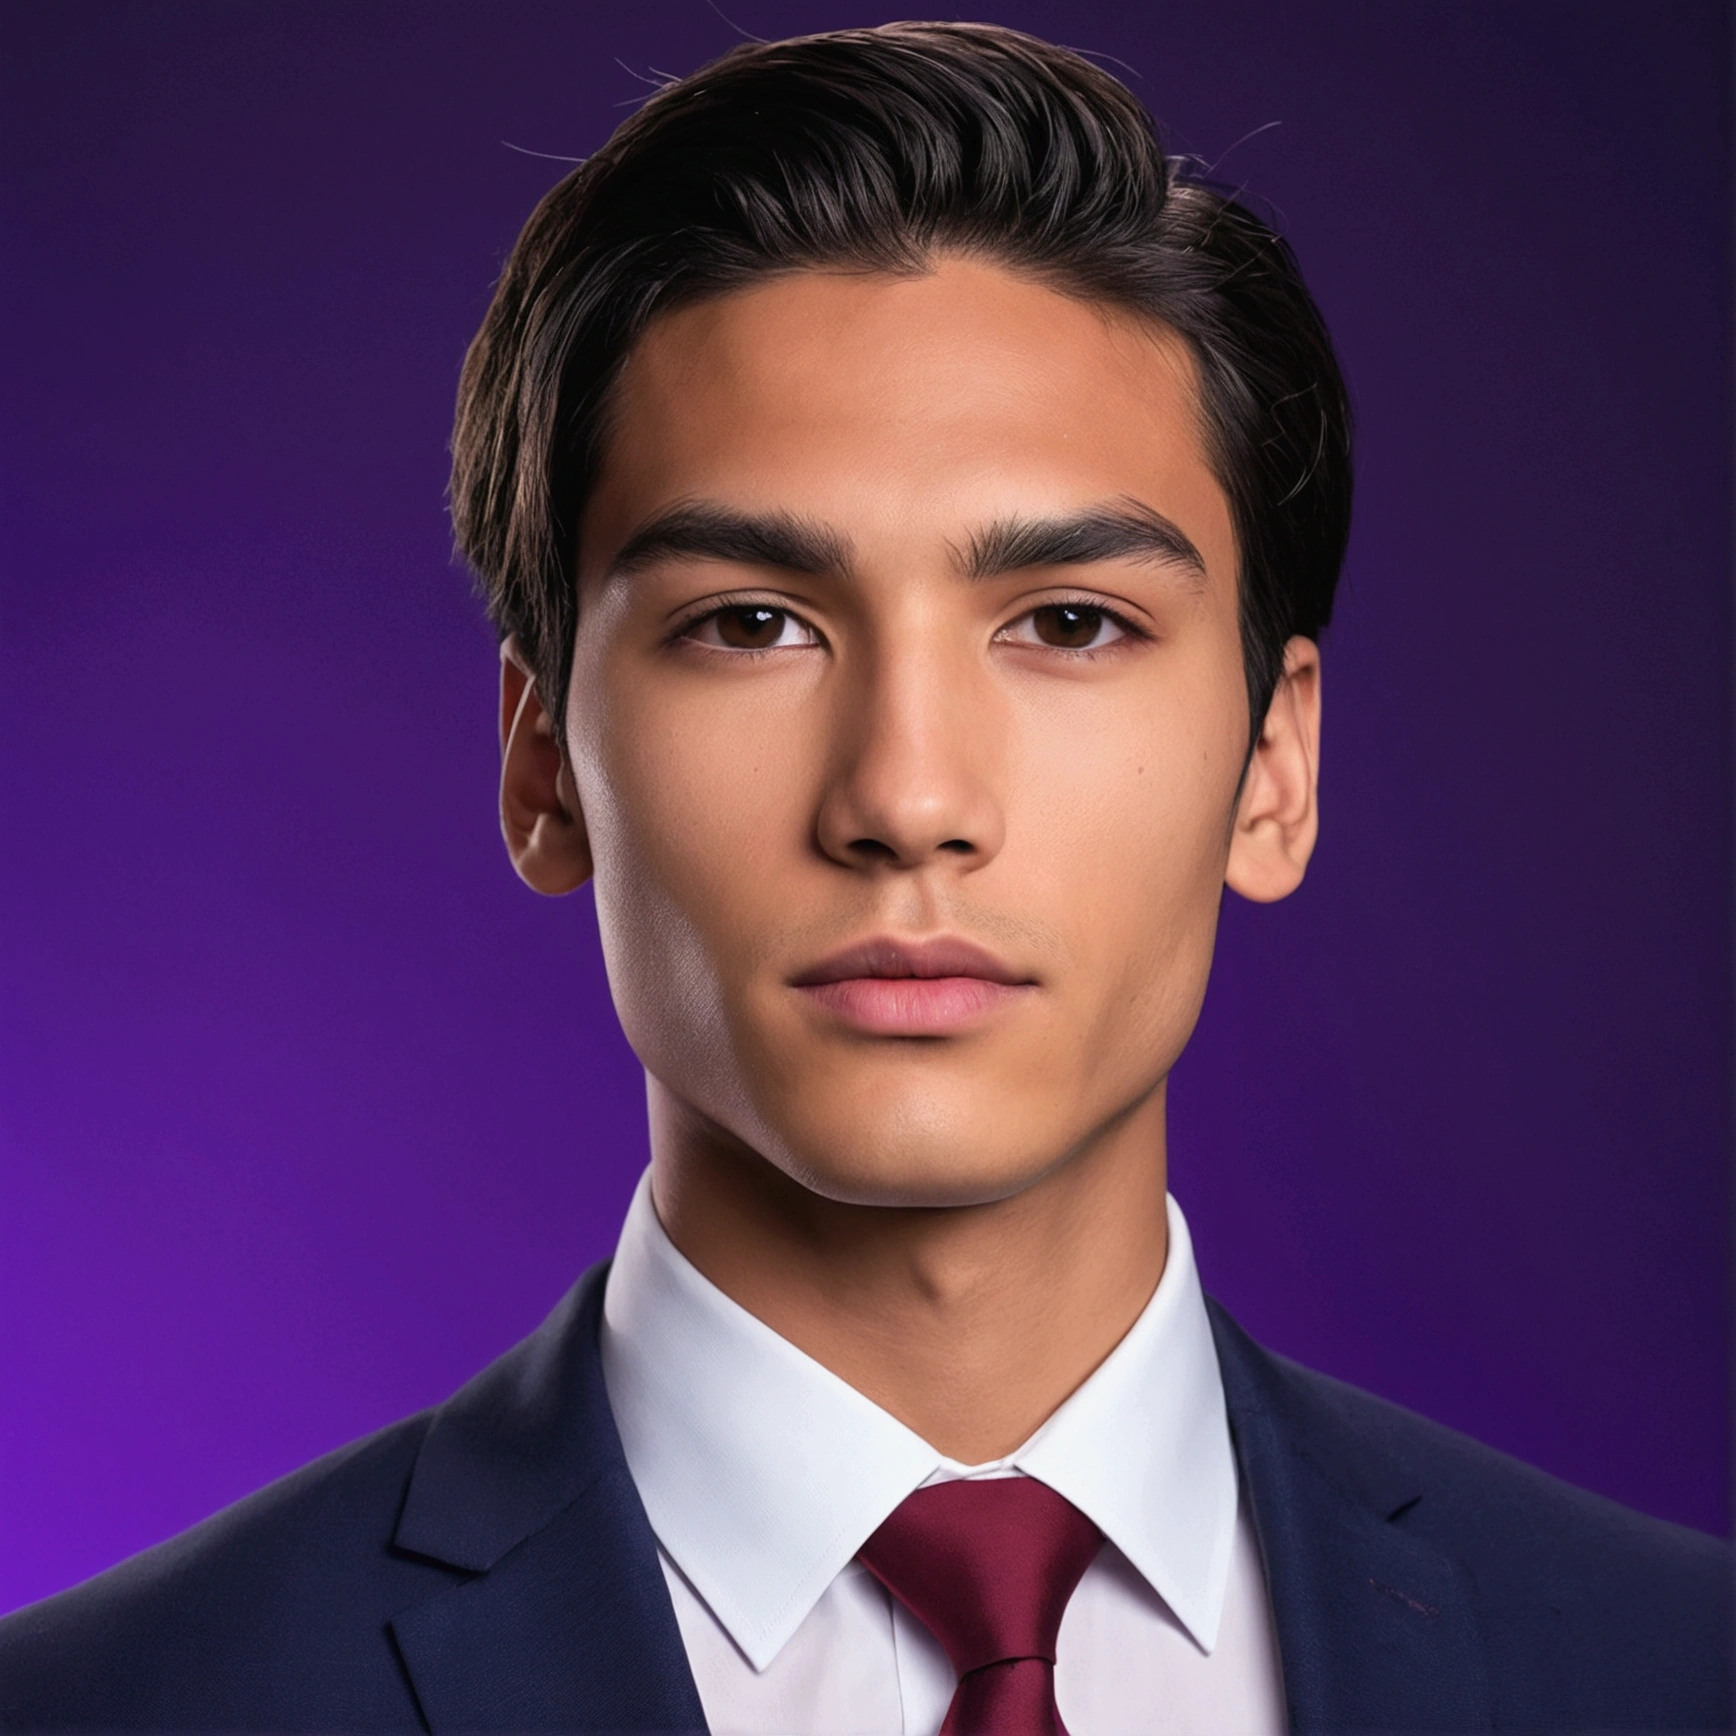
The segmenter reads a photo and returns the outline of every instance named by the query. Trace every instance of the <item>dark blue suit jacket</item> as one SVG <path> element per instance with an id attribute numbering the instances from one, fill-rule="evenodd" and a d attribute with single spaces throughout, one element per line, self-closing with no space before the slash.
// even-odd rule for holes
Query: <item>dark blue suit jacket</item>
<path id="1" fill-rule="evenodd" d="M 439 1408 L 330 1455 L 112 1572 L 0 1621 L 0 1725 L 11 1730 L 698 1732 L 705 1726 L 646 1518 L 626 1469 L 602 1383 L 597 1338 L 604 1270 L 590 1272 L 541 1328 Z M 1727 1546 L 1584 1494 L 1399 1409 L 1263 1352 L 1214 1306 L 1213 1321 L 1237 1453 L 1267 1567 L 1293 1726 L 1305 1731 L 1728 1729 L 1731 1719 L 1731 1571 Z"/>

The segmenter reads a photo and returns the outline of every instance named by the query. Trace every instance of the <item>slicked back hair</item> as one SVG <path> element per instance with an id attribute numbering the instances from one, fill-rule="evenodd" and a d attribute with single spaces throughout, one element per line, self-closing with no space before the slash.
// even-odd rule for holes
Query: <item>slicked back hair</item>
<path id="1" fill-rule="evenodd" d="M 512 252 L 461 374 L 450 495 L 457 544 L 479 575 L 496 630 L 515 635 L 560 737 L 578 613 L 576 562 L 580 521 L 603 454 L 610 389 L 634 343 L 658 314 L 798 268 L 920 273 L 949 251 L 988 259 L 1073 297 L 1142 315 L 1181 336 L 1197 362 L 1207 457 L 1230 506 L 1239 553 L 1239 620 L 1252 729 L 1257 737 L 1292 634 L 1316 638 L 1328 620 L 1349 529 L 1352 486 L 1349 404 L 1328 334 L 1286 242 L 1248 208 L 1167 156 L 1149 114 L 1123 84 L 1078 54 L 1004 28 L 971 24 L 907 23 L 742 46 L 656 94 L 538 204 Z"/>

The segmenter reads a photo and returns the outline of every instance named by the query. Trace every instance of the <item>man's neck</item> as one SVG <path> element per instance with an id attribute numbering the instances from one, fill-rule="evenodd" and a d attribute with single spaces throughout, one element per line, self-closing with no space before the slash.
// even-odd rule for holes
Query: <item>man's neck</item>
<path id="1" fill-rule="evenodd" d="M 1163 1088 L 1020 1193 L 983 1205 L 923 1208 L 846 1204 L 819 1196 L 675 1100 L 654 1080 L 650 1091 L 654 1203 L 672 1242 L 702 1274 L 739 1305 L 903 1422 L 946 1456 L 970 1465 L 1000 1458 L 1018 1448 L 1114 1348 L 1148 1302 L 1163 1271 L 1167 1250 Z"/>

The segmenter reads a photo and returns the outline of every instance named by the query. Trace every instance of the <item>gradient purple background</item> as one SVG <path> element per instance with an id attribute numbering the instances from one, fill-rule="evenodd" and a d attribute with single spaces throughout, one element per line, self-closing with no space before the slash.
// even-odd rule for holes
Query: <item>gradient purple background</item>
<path id="1" fill-rule="evenodd" d="M 4 48 L 5 279 L 3 1240 L 0 1244 L 0 1608 L 64 1587 L 352 1436 L 439 1399 L 538 1320 L 582 1267 L 606 1252 L 644 1153 L 641 1078 L 612 1020 L 587 898 L 542 903 L 513 881 L 494 831 L 493 645 L 449 553 L 441 496 L 455 371 L 517 225 L 567 157 L 593 149 L 658 71 L 684 72 L 735 38 L 703 0 L 645 8 L 536 3 L 42 4 L 8 7 Z M 1230 906 L 1206 1018 L 1175 1082 L 1174 1169 L 1210 1285 L 1266 1342 L 1622 1500 L 1712 1530 L 1727 1527 L 1729 1149 L 1728 26 L 1717 4 L 1031 4 L 992 15 L 1121 60 L 1175 136 L 1279 207 L 1339 339 L 1361 412 L 1361 503 L 1340 622 L 1329 637 L 1324 841 L 1308 887 L 1286 907 Z M 768 37 L 897 13 L 725 0 L 739 25 Z"/>

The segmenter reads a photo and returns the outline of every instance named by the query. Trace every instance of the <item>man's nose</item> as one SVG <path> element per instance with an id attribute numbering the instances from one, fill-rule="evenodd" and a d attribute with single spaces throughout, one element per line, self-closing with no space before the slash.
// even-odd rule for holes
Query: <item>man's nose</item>
<path id="1" fill-rule="evenodd" d="M 916 868 L 951 865 L 966 873 L 990 862 L 1004 843 L 1004 815 L 997 789 L 999 710 L 987 674 L 933 652 L 883 655 L 839 685 L 828 774 L 817 820 L 818 845 L 830 858 L 850 868 Z"/>

